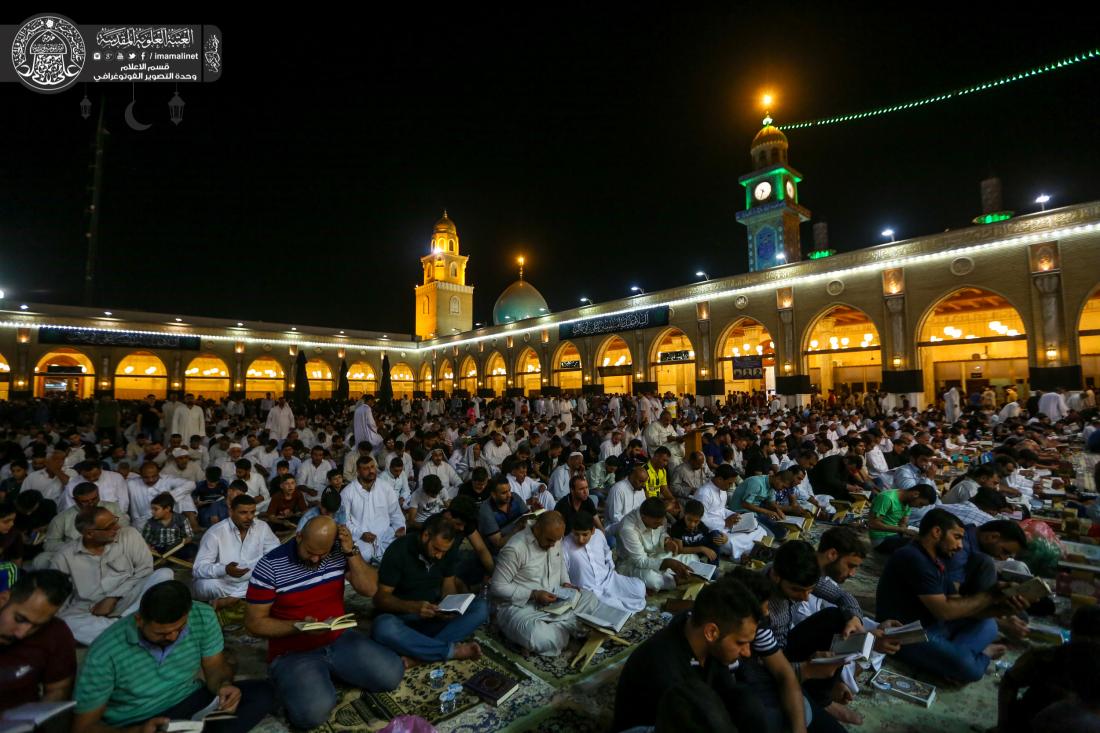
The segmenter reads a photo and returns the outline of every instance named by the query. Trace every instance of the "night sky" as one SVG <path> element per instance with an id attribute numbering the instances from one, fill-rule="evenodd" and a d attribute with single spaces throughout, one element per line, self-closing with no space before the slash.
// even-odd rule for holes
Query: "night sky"
<path id="1" fill-rule="evenodd" d="M 779 97 L 773 113 L 778 124 L 900 103 L 1009 74 L 1099 46 L 1096 28 L 1069 7 L 1048 16 L 1033 8 L 1017 19 L 992 13 L 967 21 L 948 9 L 903 17 L 874 9 L 850 14 L 760 2 L 751 9 L 646 14 L 629 7 L 498 11 L 464 5 L 453 15 L 410 4 L 408 17 L 328 14 L 238 21 L 220 10 L 166 5 L 156 11 L 162 22 L 207 22 L 223 28 L 225 73 L 219 83 L 183 86 L 184 122 L 177 128 L 168 121 L 169 85 L 138 85 L 136 116 L 154 127 L 135 133 L 121 119 L 131 87 L 99 84 L 87 90 L 97 107 L 87 122 L 78 115 L 83 86 L 47 97 L 12 83 L 0 90 L 0 285 L 12 301 L 81 303 L 90 145 L 101 94 L 106 93 L 109 139 L 102 204 L 98 306 L 408 333 L 413 329 L 413 292 L 434 223 L 445 207 L 457 225 L 475 294 L 476 321 L 488 321 L 497 294 L 515 278 L 515 255 L 527 256 L 527 275 L 556 310 L 627 295 L 633 283 L 652 291 L 693 281 L 697 269 L 716 277 L 746 271 L 745 231 L 733 218 L 745 200 L 736 178 L 750 169 L 748 146 L 760 123 L 759 94 L 769 89 Z M 867 121 L 790 132 L 790 163 L 804 175 L 800 200 L 830 227 L 831 247 L 843 251 L 880 243 L 888 225 L 902 238 L 964 226 L 980 212 L 979 180 L 993 173 L 1003 178 L 1006 207 L 1027 213 L 1038 192 L 1051 194 L 1053 206 L 1099 199 L 1100 60 L 965 98 Z M 97 17 L 91 9 L 59 10 L 78 23 L 141 22 L 148 18 Z M 805 224 L 802 244 L 809 251 L 811 224 Z"/>

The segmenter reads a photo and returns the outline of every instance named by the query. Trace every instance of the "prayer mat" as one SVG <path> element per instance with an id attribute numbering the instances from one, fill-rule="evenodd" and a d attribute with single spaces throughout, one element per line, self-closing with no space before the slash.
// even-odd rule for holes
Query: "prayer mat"
<path id="1" fill-rule="evenodd" d="M 416 715 L 435 725 L 483 703 L 479 697 L 465 690 L 457 694 L 455 710 L 445 713 L 441 713 L 439 696 L 453 683 L 461 684 L 482 670 L 492 668 L 515 679 L 520 683 L 520 689 L 504 703 L 505 707 L 532 682 L 526 674 L 506 658 L 490 648 L 484 650 L 484 655 L 479 660 L 452 660 L 447 662 L 423 664 L 406 671 L 400 686 L 392 692 L 355 694 L 353 699 L 345 699 L 335 710 L 326 730 L 332 731 L 359 730 L 357 726 L 370 725 L 372 721 L 385 722 L 399 715 Z M 436 668 L 444 669 L 445 675 L 441 688 L 433 688 L 428 675 Z M 351 720 L 351 711 L 359 720 L 358 724 Z"/>

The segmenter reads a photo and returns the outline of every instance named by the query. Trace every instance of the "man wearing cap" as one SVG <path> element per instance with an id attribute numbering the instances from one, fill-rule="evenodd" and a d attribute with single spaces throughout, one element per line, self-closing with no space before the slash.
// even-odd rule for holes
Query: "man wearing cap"
<path id="1" fill-rule="evenodd" d="M 161 476 L 180 478 L 195 482 L 204 480 L 204 473 L 198 464 L 192 461 L 190 451 L 179 446 L 171 451 L 172 461 L 167 464 L 161 472 Z"/>
<path id="2" fill-rule="evenodd" d="M 104 500 L 116 503 L 124 512 L 128 510 L 129 504 L 129 496 L 127 486 L 121 475 L 113 471 L 103 470 L 98 462 L 88 460 L 78 464 L 73 468 L 79 475 L 71 478 L 65 488 L 59 502 L 59 510 L 63 510 L 73 506 L 73 490 L 76 485 L 85 482 L 90 482 L 98 486 L 100 498 Z"/>
<path id="3" fill-rule="evenodd" d="M 576 476 L 586 478 L 584 467 L 584 455 L 579 451 L 572 451 L 564 464 L 558 466 L 551 472 L 548 489 L 557 502 L 569 495 L 571 479 Z"/>

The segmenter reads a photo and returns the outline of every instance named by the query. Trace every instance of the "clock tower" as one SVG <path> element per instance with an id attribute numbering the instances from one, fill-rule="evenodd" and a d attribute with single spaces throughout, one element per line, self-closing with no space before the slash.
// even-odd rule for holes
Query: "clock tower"
<path id="1" fill-rule="evenodd" d="M 753 139 L 751 149 L 754 171 L 740 177 L 739 182 L 746 190 L 746 209 L 736 214 L 737 221 L 748 228 L 749 270 L 754 272 L 801 260 L 800 223 L 810 220 L 811 212 L 799 204 L 798 185 L 802 179 L 801 175 L 787 163 L 788 142 L 784 133 L 772 124 L 771 116 L 765 116 L 763 127 Z"/>
<path id="2" fill-rule="evenodd" d="M 466 285 L 466 269 L 468 258 L 460 254 L 459 241 L 455 225 L 444 210 L 443 216 L 435 225 L 430 245 L 430 252 L 420 258 L 423 271 L 423 284 L 415 287 L 416 299 L 416 336 L 423 338 L 434 338 L 471 330 L 473 321 L 473 286 Z"/>

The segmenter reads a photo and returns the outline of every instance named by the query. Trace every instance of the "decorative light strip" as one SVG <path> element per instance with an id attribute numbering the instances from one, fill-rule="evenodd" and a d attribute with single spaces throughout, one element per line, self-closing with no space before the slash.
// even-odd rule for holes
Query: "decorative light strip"
<path id="1" fill-rule="evenodd" d="M 1074 65 L 1100 57 L 1100 49 L 1095 49 L 1048 64 L 1042 65 L 1020 73 L 939 95 L 901 104 L 884 107 L 864 112 L 781 125 L 777 126 L 782 130 L 789 130 L 823 126 L 867 118 L 910 109 L 944 101 L 983 91 Z"/>

